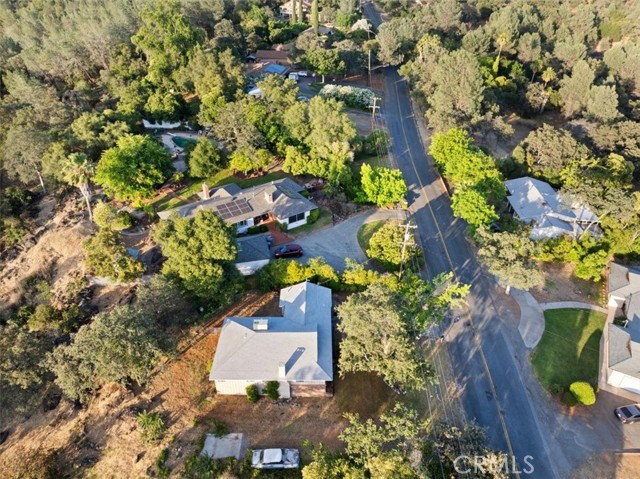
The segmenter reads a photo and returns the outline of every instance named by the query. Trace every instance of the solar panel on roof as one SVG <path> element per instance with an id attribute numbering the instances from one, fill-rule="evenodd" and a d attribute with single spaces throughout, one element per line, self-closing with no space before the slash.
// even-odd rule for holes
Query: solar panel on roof
<path id="1" fill-rule="evenodd" d="M 217 210 L 222 219 L 227 219 L 244 214 L 248 213 L 253 210 L 251 206 L 246 199 L 241 199 L 215 206 Z"/>

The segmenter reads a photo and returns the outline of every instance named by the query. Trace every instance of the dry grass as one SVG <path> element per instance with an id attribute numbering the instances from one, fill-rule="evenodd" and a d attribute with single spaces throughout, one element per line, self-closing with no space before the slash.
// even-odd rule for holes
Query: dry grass
<path id="1" fill-rule="evenodd" d="M 336 380 L 334 398 L 299 398 L 288 403 L 276 404 L 264 397 L 256 404 L 249 403 L 245 397 L 216 396 L 208 379 L 208 373 L 217 343 L 221 321 L 227 315 L 279 315 L 276 292 L 260 296 L 252 295 L 250 300 L 237 302 L 242 306 L 228 310 L 212 321 L 207 328 L 199 328 L 200 335 L 157 375 L 149 387 L 136 393 L 119 386 L 106 387 L 85 409 L 77 410 L 64 400 L 53 412 L 35 414 L 25 422 L 13 425 L 10 436 L 0 448 L 0 469 L 10 476 L 29 449 L 60 450 L 72 477 L 118 478 L 147 477 L 163 448 L 170 450 L 166 464 L 176 476 L 183 467 L 185 458 L 197 450 L 199 437 L 211 431 L 211 418 L 226 424 L 231 432 L 245 432 L 252 447 L 282 446 L 301 447 L 304 440 L 322 442 L 332 449 L 344 446 L 338 438 L 346 423 L 342 416 L 344 412 L 357 412 L 364 418 L 377 416 L 395 402 L 395 393 L 373 374 L 353 374 Z M 144 409 L 160 412 L 168 427 L 164 437 L 155 444 L 145 444 L 141 439 L 136 419 L 138 412 Z"/>

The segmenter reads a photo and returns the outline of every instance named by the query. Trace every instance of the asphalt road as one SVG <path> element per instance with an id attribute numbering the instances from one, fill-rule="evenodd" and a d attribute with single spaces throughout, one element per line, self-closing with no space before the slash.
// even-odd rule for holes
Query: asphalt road
<path id="1" fill-rule="evenodd" d="M 450 331 L 448 347 L 455 367 L 456 382 L 462 386 L 461 402 L 468 418 L 486 428 L 488 443 L 492 447 L 514 454 L 521 469 L 528 469 L 528 462 L 535 468 L 528 474 L 522 473 L 519 477 L 547 479 L 567 477 L 570 470 L 575 466 L 559 445 L 549 443 L 551 433 L 537 411 L 528 391 L 532 378 L 523 374 L 512 344 L 514 327 L 517 323 L 506 313 L 493 280 L 484 274 L 466 237 L 465 225 L 452 214 L 450 201 L 431 159 L 425 152 L 425 143 L 420 135 L 413 113 L 407 84 L 391 66 L 385 69 L 385 95 L 381 111 L 388 127 L 392 145 L 390 151 L 397 165 L 402 171 L 410 190 L 409 198 L 410 210 L 417 225 L 426 260 L 426 274 L 430 277 L 453 270 L 460 281 L 471 285 L 468 314 Z M 368 2 L 364 7 L 365 14 L 376 26 L 381 22 L 379 14 Z M 525 461 L 526 456 L 533 458 Z"/>

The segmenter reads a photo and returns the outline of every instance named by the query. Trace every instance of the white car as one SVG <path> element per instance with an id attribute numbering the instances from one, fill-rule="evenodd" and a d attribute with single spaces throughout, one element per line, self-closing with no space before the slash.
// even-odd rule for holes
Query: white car
<path id="1" fill-rule="evenodd" d="M 252 455 L 252 467 L 258 469 L 295 469 L 299 467 L 299 451 L 296 449 L 254 449 Z"/>
<path id="2" fill-rule="evenodd" d="M 297 72 L 296 72 L 299 78 L 300 77 L 308 77 L 308 72 L 306 71 L 299 71 Z"/>

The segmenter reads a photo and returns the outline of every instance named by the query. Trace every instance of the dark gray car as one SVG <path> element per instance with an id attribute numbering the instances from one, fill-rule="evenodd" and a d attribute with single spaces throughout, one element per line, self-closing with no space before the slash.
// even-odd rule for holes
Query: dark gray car
<path id="1" fill-rule="evenodd" d="M 622 423 L 627 424 L 638 422 L 640 421 L 640 404 L 633 404 L 631 405 L 623 406 L 615 409 L 615 415 Z"/>

